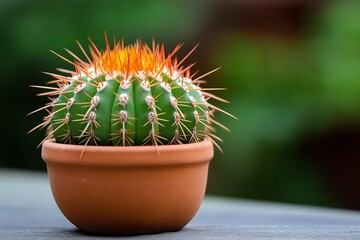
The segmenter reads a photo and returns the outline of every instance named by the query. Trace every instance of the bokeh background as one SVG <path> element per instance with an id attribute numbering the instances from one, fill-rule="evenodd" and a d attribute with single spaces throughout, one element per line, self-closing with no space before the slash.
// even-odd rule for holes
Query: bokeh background
<path id="1" fill-rule="evenodd" d="M 123 38 L 126 43 L 133 43 L 138 37 L 150 44 L 152 38 L 159 42 L 164 42 L 167 52 L 171 51 L 179 42 L 184 44 L 177 56 L 182 58 L 199 42 L 199 46 L 185 64 L 197 63 L 193 69 L 199 71 L 198 76 L 220 66 L 220 70 L 208 76 L 208 86 L 228 88 L 217 94 L 232 103 L 218 105 L 240 119 L 234 120 L 223 114 L 216 115 L 216 119 L 232 129 L 231 134 L 220 129 L 217 134 L 225 141 L 221 144 L 224 154 L 217 151 L 210 167 L 207 193 L 233 197 L 353 209 L 360 209 L 360 1 L 265 0 L 133 1 L 64 0 L 60 1 L 32 0 L 1 0 L 0 5 L 0 15 L 1 123 L 1 148 L 0 167 L 36 171 L 45 171 L 46 167 L 40 156 L 38 145 L 44 136 L 44 132 L 38 131 L 27 135 L 29 130 L 42 121 L 45 112 L 27 116 L 29 112 L 42 106 L 48 99 L 35 96 L 40 90 L 28 87 L 32 84 L 41 85 L 52 78 L 41 72 L 57 72 L 56 68 L 69 68 L 73 67 L 48 51 L 52 50 L 70 58 L 64 47 L 81 56 L 76 40 L 87 47 L 89 37 L 100 47 L 104 47 L 104 31 L 110 37 Z"/>

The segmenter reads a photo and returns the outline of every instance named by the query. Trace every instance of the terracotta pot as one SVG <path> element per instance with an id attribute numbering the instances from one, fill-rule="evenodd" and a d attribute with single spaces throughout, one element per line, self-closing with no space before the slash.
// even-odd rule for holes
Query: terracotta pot
<path id="1" fill-rule="evenodd" d="M 46 163 L 51 189 L 56 203 L 66 218 L 81 230 L 92 233 L 103 234 L 115 234 L 130 235 L 180 230 L 193 218 L 199 208 L 204 196 L 206 188 L 209 163 L 213 156 L 213 144 L 208 140 L 197 143 L 177 145 L 117 147 L 111 146 L 88 146 L 74 145 L 56 143 L 51 139 L 42 144 L 42 157 Z"/>

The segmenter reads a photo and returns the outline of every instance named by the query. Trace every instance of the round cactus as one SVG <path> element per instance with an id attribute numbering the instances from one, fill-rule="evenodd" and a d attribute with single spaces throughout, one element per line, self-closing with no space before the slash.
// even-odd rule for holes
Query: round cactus
<path id="1" fill-rule="evenodd" d="M 38 95 L 48 96 L 52 101 L 45 106 L 35 111 L 46 109 L 49 114 L 45 117 L 43 122 L 31 130 L 47 127 L 47 135 L 45 139 L 53 138 L 60 143 L 91 145 L 113 145 L 120 146 L 143 145 L 176 144 L 189 143 L 202 141 L 207 135 L 218 146 L 215 140 L 222 140 L 214 135 L 214 125 L 229 130 L 214 119 L 214 112 L 218 111 L 233 116 L 207 102 L 211 97 L 221 101 L 226 101 L 206 91 L 221 89 L 204 89 L 200 85 L 203 81 L 203 77 L 217 70 L 216 69 L 195 79 L 190 74 L 191 65 L 187 67 L 180 66 L 196 47 L 181 61 L 177 61 L 174 57 L 181 45 L 177 46 L 169 55 L 165 55 L 164 45 L 160 45 L 153 42 L 151 47 L 138 41 L 132 45 L 124 46 L 124 41 L 118 42 L 114 41 L 114 45 L 111 49 L 106 37 L 106 50 L 99 50 L 90 39 L 90 55 L 88 55 L 82 46 L 78 44 L 87 61 L 82 60 L 70 51 L 65 49 L 75 60 L 71 61 L 54 52 L 58 56 L 74 66 L 74 71 L 59 69 L 63 74 L 46 73 L 56 78 L 48 83 L 56 87 L 44 86 L 33 86 L 39 88 L 51 90 Z"/>

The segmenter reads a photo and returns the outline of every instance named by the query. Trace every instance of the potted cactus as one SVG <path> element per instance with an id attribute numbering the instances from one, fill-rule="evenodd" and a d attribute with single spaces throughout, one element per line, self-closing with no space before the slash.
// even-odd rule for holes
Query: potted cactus
<path id="1" fill-rule="evenodd" d="M 195 79 L 190 74 L 191 65 L 183 68 L 182 64 L 195 48 L 181 61 L 175 60 L 175 54 L 181 46 L 179 44 L 169 55 L 165 54 L 164 45 L 157 44 L 153 41 L 151 47 L 139 41 L 131 45 L 124 46 L 124 41 L 114 42 L 112 49 L 105 34 L 106 46 L 105 50 L 99 50 L 90 39 L 89 53 L 78 43 L 86 61 L 67 50 L 74 60 L 72 61 L 54 52 L 58 56 L 74 66 L 74 70 L 59 69 L 61 74 L 46 73 L 55 78 L 48 83 L 55 86 L 32 86 L 46 90 L 38 95 L 49 97 L 50 102 L 43 107 L 34 111 L 46 110 L 48 114 L 44 117 L 44 121 L 30 131 L 46 128 L 48 133 L 41 143 L 42 157 L 46 164 L 51 188 L 55 201 L 66 218 L 81 230 L 92 233 L 109 234 L 140 234 L 179 230 L 183 228 L 195 215 L 204 197 L 209 163 L 213 156 L 213 145 L 220 147 L 215 141 L 222 140 L 214 135 L 216 126 L 225 127 L 214 119 L 214 112 L 219 111 L 231 115 L 209 103 L 210 98 L 225 101 L 206 91 L 219 89 L 205 89 L 200 86 L 206 74 Z"/>

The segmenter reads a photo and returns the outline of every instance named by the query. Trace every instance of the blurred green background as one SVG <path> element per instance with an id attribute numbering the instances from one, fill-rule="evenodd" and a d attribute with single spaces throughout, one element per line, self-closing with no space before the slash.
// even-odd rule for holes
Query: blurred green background
<path id="1" fill-rule="evenodd" d="M 86 47 L 89 37 L 100 47 L 104 47 L 104 30 L 109 37 L 124 38 L 126 43 L 133 43 L 138 37 L 149 43 L 153 37 L 159 42 L 164 42 L 168 53 L 180 42 L 185 43 L 177 55 L 180 59 L 200 41 L 200 46 L 185 63 L 190 64 L 197 61 L 193 71 L 199 70 L 198 76 L 220 66 L 221 70 L 208 76 L 208 86 L 225 87 L 229 90 L 217 93 L 221 97 L 230 100 L 232 104 L 219 104 L 222 108 L 238 117 L 238 121 L 221 114 L 216 115 L 216 119 L 232 129 L 231 134 L 219 129 L 218 134 L 225 142 L 221 144 L 224 154 L 217 151 L 210 167 L 207 193 L 234 197 L 354 209 L 360 208 L 360 1 L 259 0 L 141 1 L 88 1 L 2 0 L 0 4 L 1 88 L 1 101 L 3 108 L 1 115 L 2 137 L 0 167 L 40 171 L 45 171 L 46 167 L 40 156 L 40 150 L 37 146 L 44 136 L 44 131 L 26 135 L 29 130 L 42 121 L 45 112 L 26 116 L 31 111 L 42 106 L 48 99 L 34 96 L 40 91 L 28 86 L 32 84 L 41 85 L 52 78 L 41 72 L 56 72 L 56 68 L 72 68 L 68 64 L 48 51 L 52 50 L 68 57 L 64 48 L 81 55 L 76 39 Z"/>

